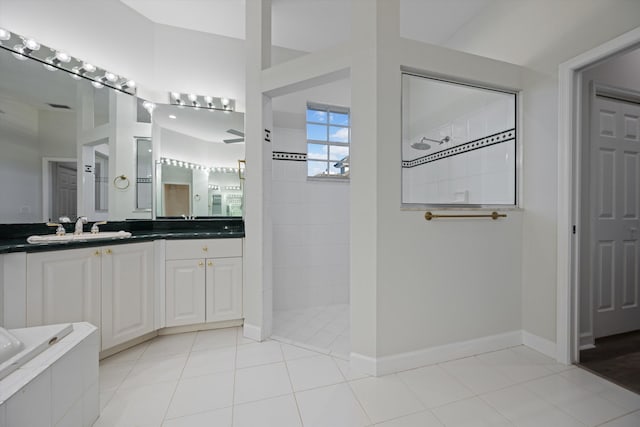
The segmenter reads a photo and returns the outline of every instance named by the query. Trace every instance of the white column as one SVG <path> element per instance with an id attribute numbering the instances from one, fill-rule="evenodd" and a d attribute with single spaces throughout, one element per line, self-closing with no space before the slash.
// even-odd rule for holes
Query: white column
<path id="1" fill-rule="evenodd" d="M 272 290 L 270 193 L 271 189 L 271 143 L 265 141 L 265 129 L 272 129 L 271 99 L 262 94 L 262 71 L 270 66 L 271 38 L 271 0 L 246 0 L 246 91 L 245 128 L 246 150 L 245 209 L 245 233 L 243 308 L 245 321 L 244 335 L 250 338 L 261 340 L 270 335 Z"/>

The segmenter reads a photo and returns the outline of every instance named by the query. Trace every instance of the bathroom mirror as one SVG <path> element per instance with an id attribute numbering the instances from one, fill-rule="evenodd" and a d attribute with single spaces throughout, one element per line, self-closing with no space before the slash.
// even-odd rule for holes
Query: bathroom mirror
<path id="1" fill-rule="evenodd" d="M 0 48 L 0 192 L 2 199 L 0 206 L 0 223 L 29 223 L 55 220 L 64 215 L 72 220 L 81 215 L 86 216 L 91 220 L 122 220 L 128 218 L 151 218 L 150 206 L 145 210 L 136 208 L 136 189 L 133 183 L 127 188 L 115 188 L 114 179 L 119 176 L 127 177 L 122 183 L 135 180 L 136 137 L 151 137 L 151 123 L 138 123 L 139 102 L 137 98 L 106 87 L 95 88 L 86 79 L 74 80 L 66 71 L 45 69 L 40 62 L 24 57 L 20 60 L 7 50 Z"/>
<path id="2" fill-rule="evenodd" d="M 244 114 L 238 112 L 186 107 L 179 107 L 175 105 L 158 105 L 153 114 L 153 128 L 152 135 L 154 148 L 159 154 L 155 156 L 156 170 L 155 205 L 156 217 L 177 217 L 242 216 L 243 202 L 243 192 L 240 165 L 245 156 L 244 129 Z"/>
<path id="3" fill-rule="evenodd" d="M 403 72 L 402 79 L 402 207 L 442 206 L 471 207 L 516 205 L 516 95 L 513 93 L 436 79 Z"/>

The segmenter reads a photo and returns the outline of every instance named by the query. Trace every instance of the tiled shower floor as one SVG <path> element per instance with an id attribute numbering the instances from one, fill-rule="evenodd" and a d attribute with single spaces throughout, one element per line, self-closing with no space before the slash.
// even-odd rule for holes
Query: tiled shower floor
<path id="1" fill-rule="evenodd" d="M 272 338 L 280 341 L 305 347 L 316 351 L 349 360 L 350 348 L 350 341 L 349 304 L 333 305 L 290 310 L 273 311 L 273 325 Z"/>

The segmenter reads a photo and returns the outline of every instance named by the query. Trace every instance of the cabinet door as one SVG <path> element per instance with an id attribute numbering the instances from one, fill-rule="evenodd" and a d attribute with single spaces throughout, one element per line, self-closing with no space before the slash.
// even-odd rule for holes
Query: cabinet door
<path id="1" fill-rule="evenodd" d="M 28 254 L 27 259 L 26 320 L 27 326 L 37 326 L 51 324 L 86 321 L 100 328 L 100 299 L 101 251 L 97 248 L 45 252 Z"/>
<path id="2" fill-rule="evenodd" d="M 190 260 L 172 260 L 166 262 L 166 326 L 175 326 L 202 323 L 205 321 L 205 274 L 204 259 L 192 259 Z"/>
<path id="3" fill-rule="evenodd" d="M 153 262 L 153 244 L 149 242 L 133 244 L 106 246 L 102 250 L 102 350 L 106 349 L 143 335 L 154 330 L 154 285 Z"/>
<path id="4" fill-rule="evenodd" d="M 206 292 L 206 322 L 238 319 L 242 318 L 242 257 L 230 258 L 207 259 Z"/>

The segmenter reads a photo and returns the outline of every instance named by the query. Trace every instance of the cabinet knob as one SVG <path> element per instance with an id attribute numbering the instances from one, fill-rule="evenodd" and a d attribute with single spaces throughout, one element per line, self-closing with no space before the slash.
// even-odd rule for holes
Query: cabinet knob
<path id="1" fill-rule="evenodd" d="M 208 247 L 207 246 L 203 246 L 202 250 L 205 252 L 209 251 L 208 250 Z"/>
<path id="2" fill-rule="evenodd" d="M 198 266 L 202 267 L 203 265 L 204 267 L 204 263 L 205 262 L 202 261 L 198 262 Z"/>
<path id="3" fill-rule="evenodd" d="M 208 261 L 207 264 L 209 266 L 213 266 L 213 261 Z"/>
<path id="4" fill-rule="evenodd" d="M 110 249 L 106 249 L 104 252 L 105 254 L 110 255 L 112 254 L 112 250 Z"/>
<path id="5" fill-rule="evenodd" d="M 95 256 L 100 256 L 101 254 L 102 253 L 98 250 L 97 249 L 94 253 Z"/>

